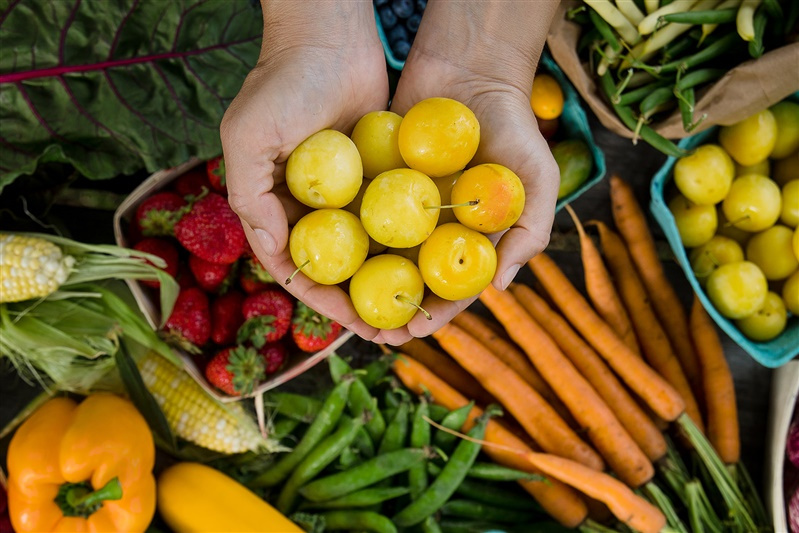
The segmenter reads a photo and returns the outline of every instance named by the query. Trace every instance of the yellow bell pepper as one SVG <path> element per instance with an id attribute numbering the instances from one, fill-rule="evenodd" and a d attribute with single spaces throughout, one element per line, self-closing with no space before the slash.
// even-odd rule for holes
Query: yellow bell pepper
<path id="1" fill-rule="evenodd" d="M 279 533 L 303 533 L 302 529 L 240 483 L 213 468 L 197 463 L 184 462 L 175 464 L 161 473 L 158 480 L 158 505 L 159 513 L 169 527 L 178 533 L 218 532 Z"/>
<path id="2" fill-rule="evenodd" d="M 95 393 L 79 403 L 64 397 L 52 398 L 36 410 L 17 430 L 9 446 L 7 457 L 8 473 L 8 505 L 11 521 L 16 531 L 129 532 L 145 531 L 155 512 L 155 480 L 152 472 L 155 458 L 155 446 L 149 427 L 131 402 L 109 393 Z"/>

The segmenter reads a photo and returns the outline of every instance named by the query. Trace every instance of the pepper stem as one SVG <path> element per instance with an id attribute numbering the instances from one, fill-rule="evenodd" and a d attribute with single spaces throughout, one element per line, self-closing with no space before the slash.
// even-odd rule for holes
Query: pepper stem
<path id="1" fill-rule="evenodd" d="M 64 516 L 76 516 L 86 518 L 98 510 L 106 500 L 119 500 L 124 496 L 118 477 L 114 477 L 99 489 L 93 491 L 90 482 L 72 483 L 64 483 L 60 488 L 55 500 Z"/>

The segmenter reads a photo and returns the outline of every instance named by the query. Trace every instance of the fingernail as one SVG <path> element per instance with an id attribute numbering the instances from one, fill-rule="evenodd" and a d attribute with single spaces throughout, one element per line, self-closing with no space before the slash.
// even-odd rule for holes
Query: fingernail
<path id="1" fill-rule="evenodd" d="M 503 274 L 501 279 L 502 289 L 505 290 L 510 284 L 514 279 L 520 268 L 520 265 L 513 265 L 512 267 L 508 268 L 504 274 Z"/>
<path id="2" fill-rule="evenodd" d="M 254 231 L 259 241 L 260 246 L 263 248 L 264 252 L 271 256 L 276 253 L 276 242 L 272 236 L 269 233 L 262 229 L 255 229 Z"/>

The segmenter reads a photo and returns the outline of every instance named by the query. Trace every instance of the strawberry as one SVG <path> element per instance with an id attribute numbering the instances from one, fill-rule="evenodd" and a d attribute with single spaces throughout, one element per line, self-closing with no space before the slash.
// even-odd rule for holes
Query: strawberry
<path id="1" fill-rule="evenodd" d="M 266 374 L 271 375 L 281 368 L 287 359 L 288 352 L 286 346 L 281 342 L 271 342 L 273 343 L 268 343 L 258 350 L 258 353 L 263 357 L 265 366 Z"/>
<path id="2" fill-rule="evenodd" d="M 212 302 L 210 310 L 211 316 L 211 340 L 217 344 L 222 345 L 228 345 L 235 342 L 238 329 L 240 328 L 244 321 L 244 317 L 242 311 L 242 306 L 245 296 L 239 291 L 235 290 L 231 290 L 219 296 Z"/>
<path id="3" fill-rule="evenodd" d="M 188 260 L 189 267 L 198 286 L 207 292 L 218 292 L 224 285 L 233 268 L 233 264 L 226 264 L 212 263 L 204 260 L 194 254 L 190 254 Z"/>
<path id="4" fill-rule="evenodd" d="M 299 349 L 305 352 L 316 352 L 330 345 L 338 336 L 342 328 L 340 324 L 318 313 L 303 303 L 298 301 L 295 307 L 291 326 L 292 338 Z"/>
<path id="5" fill-rule="evenodd" d="M 212 188 L 216 191 L 222 193 L 227 193 L 226 184 L 226 172 L 224 158 L 220 156 L 206 162 L 206 174 Z"/>
<path id="6" fill-rule="evenodd" d="M 249 294 L 255 293 L 267 288 L 270 284 L 275 282 L 275 280 L 254 256 L 248 256 L 242 263 L 241 272 L 239 276 L 239 283 L 242 289 Z"/>
<path id="7" fill-rule="evenodd" d="M 175 277 L 179 285 L 180 289 L 186 289 L 192 287 L 197 287 L 198 285 L 194 278 L 193 274 L 188 266 L 185 262 L 180 262 L 178 267 L 178 271 Z"/>
<path id="8" fill-rule="evenodd" d="M 165 261 L 166 265 L 163 269 L 166 273 L 173 277 L 177 276 L 179 262 L 178 251 L 174 244 L 166 239 L 154 237 L 145 238 L 134 245 L 133 248 L 139 251 L 152 254 L 161 258 Z M 139 280 L 144 285 L 156 288 L 160 287 L 160 282 L 157 280 Z"/>
<path id="9" fill-rule="evenodd" d="M 192 287 L 180 291 L 171 314 L 164 325 L 167 338 L 175 340 L 187 351 L 196 351 L 209 340 L 211 328 L 209 301 L 205 292 L 198 288 Z"/>
<path id="10" fill-rule="evenodd" d="M 202 167 L 196 167 L 179 176 L 175 181 L 173 188 L 176 193 L 184 197 L 189 196 L 197 197 L 211 190 L 211 186 L 206 173 Z"/>
<path id="11" fill-rule="evenodd" d="M 211 263 L 228 264 L 235 262 L 245 250 L 246 237 L 239 218 L 231 209 L 226 199 L 215 193 L 209 193 L 207 196 L 197 201 L 188 212 L 174 226 L 175 235 L 179 242 L 190 252 Z"/>
<path id="12" fill-rule="evenodd" d="M 205 375 L 209 383 L 229 395 L 234 396 L 251 393 L 257 384 L 266 377 L 264 359 L 253 347 L 235 346 L 222 349 L 216 353 L 206 366 Z"/>
<path id="13" fill-rule="evenodd" d="M 170 191 L 163 191 L 148 197 L 137 207 L 135 218 L 135 222 L 140 229 L 143 236 L 168 236 L 174 234 L 174 226 L 184 213 L 187 202 L 182 196 Z"/>
<path id="14" fill-rule="evenodd" d="M 273 288 L 249 295 L 245 299 L 242 305 L 242 310 L 245 320 L 237 334 L 238 343 L 250 343 L 257 348 L 261 348 L 267 343 L 277 341 L 287 334 L 290 327 L 293 311 L 293 299 L 282 289 Z"/>

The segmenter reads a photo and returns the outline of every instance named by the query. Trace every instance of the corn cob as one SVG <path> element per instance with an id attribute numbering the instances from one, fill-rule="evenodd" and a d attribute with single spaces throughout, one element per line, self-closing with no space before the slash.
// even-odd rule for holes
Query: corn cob
<path id="1" fill-rule="evenodd" d="M 208 449 L 227 454 L 241 453 L 248 451 L 275 451 L 274 443 L 262 436 L 255 421 L 250 417 L 239 403 L 222 404 L 212 397 L 184 371 L 151 350 L 137 364 L 144 383 L 161 408 L 174 434 L 183 439 Z"/>
<path id="2" fill-rule="evenodd" d="M 0 233 L 0 303 L 15 302 L 46 297 L 56 291 L 67 279 L 75 262 L 75 258 L 69 255 L 65 255 L 59 246 L 42 238 L 23 235 Z"/>

